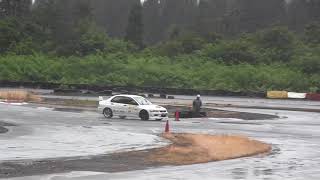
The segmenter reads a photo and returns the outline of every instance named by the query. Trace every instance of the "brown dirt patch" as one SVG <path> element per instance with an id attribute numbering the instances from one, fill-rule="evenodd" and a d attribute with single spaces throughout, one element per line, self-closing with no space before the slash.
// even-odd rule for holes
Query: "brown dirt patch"
<path id="1" fill-rule="evenodd" d="M 209 162 L 255 155 L 262 153 L 266 153 L 271 150 L 271 146 L 258 141 L 252 140 L 242 136 L 210 135 L 182 134 L 164 134 L 163 137 L 173 142 L 173 144 L 165 147 L 160 148 L 126 152 L 86 157 L 85 158 L 81 157 L 35 160 L 30 163 L 30 160 L 22 161 L 4 162 L 0 162 L 0 179 L 3 178 L 47 174 L 60 173 L 74 171 L 92 171 L 113 173 L 114 172 L 121 172 L 137 170 L 142 170 L 170 165 L 184 165 Z"/>
<path id="2" fill-rule="evenodd" d="M 279 116 L 267 114 L 254 113 L 244 112 L 230 111 L 214 109 L 208 109 L 210 108 L 204 110 L 207 112 L 207 117 L 220 118 L 233 118 L 247 120 L 262 120 L 271 119 L 275 119 L 279 118 Z"/>
<path id="3" fill-rule="evenodd" d="M 251 156 L 264 153 L 267 153 L 271 151 L 271 146 L 262 142 L 250 139 L 246 137 L 242 136 L 216 135 L 192 134 L 163 134 L 162 136 L 167 139 L 173 142 L 173 144 L 169 146 L 163 148 L 157 149 L 146 159 L 153 162 L 168 164 L 173 165 L 184 165 L 200 163 L 204 163 L 212 161 L 217 161 L 237 158 Z"/>
<path id="4" fill-rule="evenodd" d="M 88 100 L 69 99 L 64 99 L 52 98 L 43 98 L 43 99 L 42 103 L 46 104 L 55 105 L 69 106 L 80 107 L 88 107 L 97 108 L 98 104 L 98 101 Z"/>
<path id="5" fill-rule="evenodd" d="M 0 93 L 0 99 L 3 99 L 8 101 L 19 102 L 40 102 L 41 100 L 42 99 L 38 96 L 30 92 L 22 90 L 1 90 Z"/>

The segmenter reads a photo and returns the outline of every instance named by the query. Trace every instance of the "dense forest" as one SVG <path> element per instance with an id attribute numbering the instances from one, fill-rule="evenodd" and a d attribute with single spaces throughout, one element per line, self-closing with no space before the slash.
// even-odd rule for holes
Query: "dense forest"
<path id="1" fill-rule="evenodd" d="M 69 83 L 79 83 L 109 85 L 126 85 L 228 90 L 235 91 L 260 91 L 271 90 L 320 91 L 320 0 L 146 0 L 142 2 L 137 0 L 0 0 L 0 80 Z"/>

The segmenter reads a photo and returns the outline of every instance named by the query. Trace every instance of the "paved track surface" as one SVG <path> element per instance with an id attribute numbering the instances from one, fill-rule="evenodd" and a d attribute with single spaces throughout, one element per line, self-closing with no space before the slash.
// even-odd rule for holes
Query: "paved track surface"
<path id="1" fill-rule="evenodd" d="M 69 179 L 140 179 L 216 179 L 292 179 L 299 179 L 318 180 L 320 177 L 320 113 L 283 111 L 277 110 L 264 110 L 229 108 L 222 108 L 225 110 L 232 110 L 277 115 L 281 118 L 270 120 L 250 120 L 250 121 L 235 119 L 186 119 L 180 122 L 171 122 L 171 129 L 175 132 L 202 133 L 217 134 L 236 134 L 245 135 L 272 144 L 273 150 L 271 154 L 225 161 L 185 166 L 167 167 L 154 168 L 135 171 L 112 173 L 102 172 L 98 170 L 90 169 L 82 169 L 82 171 L 64 172 L 61 174 L 39 175 L 24 177 L 22 173 L 21 177 L 11 178 L 18 180 L 48 179 L 52 180 Z M 93 112 L 72 112 L 56 111 L 52 109 L 37 107 L 15 106 L 0 104 L 0 121 L 16 125 L 17 126 L 4 126 L 9 129 L 8 133 L 0 134 L 0 140 L 13 142 L 24 136 L 32 137 L 34 133 L 39 132 L 34 129 L 48 128 L 51 131 L 69 131 L 69 136 L 75 133 L 79 136 L 78 131 L 74 132 L 69 130 L 79 128 L 84 137 L 92 135 L 92 142 L 96 142 L 95 135 L 99 137 L 99 133 L 85 129 L 109 130 L 118 132 L 141 135 L 150 136 L 150 139 L 145 140 L 144 138 L 137 144 L 133 143 L 129 148 L 146 148 L 154 146 L 160 146 L 166 144 L 161 139 L 157 139 L 155 136 L 163 131 L 166 122 L 158 122 L 134 120 L 129 119 L 123 120 L 118 119 L 106 120 L 100 114 Z M 4 147 L 0 148 L 0 154 L 8 154 L 19 151 L 21 147 L 17 146 L 15 147 Z M 12 158 L 18 163 L 26 165 L 32 165 L 32 160 L 15 159 L 13 154 Z M 111 147 L 117 150 L 126 146 L 126 143 L 131 144 L 125 140 L 122 145 L 116 146 L 110 144 Z M 34 148 L 27 149 L 26 152 L 39 151 L 34 143 Z M 308 103 L 304 106 L 313 106 L 318 107 L 317 103 Z M 11 161 L 4 158 L 0 162 L 1 164 Z M 0 167 L 0 172 L 6 172 L 2 165 Z M 102 143 L 107 137 L 98 139 Z M 85 146 L 84 149 L 86 150 L 91 147 Z M 55 140 L 48 137 L 48 141 Z M 75 147 L 70 146 L 72 152 Z M 97 149 L 94 145 L 92 149 Z M 121 137 L 117 140 L 121 141 Z"/>

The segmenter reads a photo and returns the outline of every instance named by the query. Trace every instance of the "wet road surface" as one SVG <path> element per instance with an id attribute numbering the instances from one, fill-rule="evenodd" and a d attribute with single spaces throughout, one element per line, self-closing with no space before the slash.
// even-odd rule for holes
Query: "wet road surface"
<path id="1" fill-rule="evenodd" d="M 186 119 L 179 122 L 171 122 L 171 129 L 175 132 L 202 133 L 217 134 L 237 134 L 244 135 L 272 144 L 273 147 L 272 154 L 224 161 L 184 166 L 153 168 L 144 170 L 113 173 L 88 172 L 84 169 L 80 172 L 12 178 L 24 180 L 35 179 L 52 179 L 56 180 L 65 179 L 140 179 L 239 179 L 303 179 L 318 180 L 320 177 L 320 113 L 300 112 L 294 112 L 274 110 L 262 110 L 231 108 L 222 108 L 225 110 L 232 110 L 276 115 L 281 118 L 269 120 L 247 120 L 217 118 L 207 119 Z M 73 112 L 53 111 L 49 109 L 41 108 L 0 105 L 0 111 L 1 117 L 0 121 L 18 125 L 15 127 L 8 127 L 10 133 L 0 134 L 0 138 L 13 140 L 17 137 L 33 133 L 31 127 L 51 126 L 54 127 L 76 127 L 80 126 L 89 127 L 100 127 L 111 128 L 115 131 L 151 135 L 155 135 L 162 132 L 166 122 L 147 122 L 136 120 L 122 120 L 118 119 L 106 120 L 101 115 L 94 112 Z M 1 149 L 1 154 L 11 151 L 9 149 Z M 17 132 L 10 134 L 12 130 L 17 130 Z"/>

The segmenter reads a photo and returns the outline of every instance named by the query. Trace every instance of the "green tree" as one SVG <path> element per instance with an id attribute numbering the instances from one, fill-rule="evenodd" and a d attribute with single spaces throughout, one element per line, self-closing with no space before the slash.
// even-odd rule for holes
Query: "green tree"
<path id="1" fill-rule="evenodd" d="M 269 61 L 288 62 L 291 60 L 295 50 L 296 46 L 296 38 L 294 34 L 285 27 L 274 27 L 274 28 L 261 31 L 257 33 L 256 34 L 254 38 L 255 38 L 255 44 L 265 56 L 269 58 Z"/>
<path id="2" fill-rule="evenodd" d="M 257 58 L 254 53 L 250 51 L 250 45 L 248 42 L 239 40 L 234 40 L 236 41 L 224 41 L 220 43 L 216 44 L 210 44 L 205 47 L 201 51 L 202 56 L 207 57 L 213 60 L 217 60 L 222 63 L 224 63 L 230 65 L 245 63 L 253 64 L 257 63 Z"/>
<path id="3" fill-rule="evenodd" d="M 31 6 L 32 4 L 32 0 L 1 0 L 0 3 L 0 17 L 10 16 L 19 17 L 24 17 L 24 18 L 30 15 Z"/>
<path id="4" fill-rule="evenodd" d="M 294 37 L 293 33 L 289 31 L 286 27 L 277 27 L 270 29 L 259 32 L 258 35 L 257 42 L 261 47 L 266 48 L 273 48 L 284 49 L 288 49 L 292 47 L 294 43 Z"/>
<path id="5" fill-rule="evenodd" d="M 128 23 L 126 31 L 125 39 L 135 44 L 137 47 L 142 48 L 144 47 L 143 38 L 143 30 L 142 11 L 142 6 L 140 2 L 138 2 L 134 4 L 132 8 L 129 16 Z"/>
<path id="6" fill-rule="evenodd" d="M 96 23 L 89 18 L 85 18 L 78 22 L 78 23 L 74 30 L 75 34 L 76 34 L 75 43 L 76 48 L 75 49 L 76 53 L 80 55 L 86 55 L 100 51 L 104 51 L 106 47 L 106 44 L 108 40 L 108 37 L 106 33 L 102 29 L 98 27 Z"/>
<path id="7" fill-rule="evenodd" d="M 190 54 L 194 52 L 203 48 L 206 43 L 204 39 L 203 39 L 199 36 L 193 33 L 185 33 L 181 35 L 177 35 L 177 37 L 171 37 L 174 39 L 172 39 L 154 47 L 155 51 L 159 53 L 158 54 L 166 56 L 175 56 L 181 54 Z"/>
<path id="8" fill-rule="evenodd" d="M 78 0 L 74 1 L 74 3 L 75 8 L 73 10 L 73 21 L 75 24 L 84 19 L 90 18 L 93 22 L 94 21 L 93 16 L 93 10 L 92 6 L 90 2 L 90 0 Z"/>
<path id="9" fill-rule="evenodd" d="M 0 20 L 0 53 L 2 53 L 6 52 L 15 44 L 19 42 L 23 37 L 23 33 L 22 33 L 20 24 L 16 18 L 5 18 L 7 19 Z"/>
<path id="10" fill-rule="evenodd" d="M 39 1 L 33 11 L 33 21 L 40 26 L 42 30 L 46 35 L 46 40 L 42 41 L 52 41 L 51 51 L 57 51 L 56 47 L 63 49 L 67 45 L 69 40 L 72 35 L 72 23 L 65 17 L 69 17 L 66 13 L 66 8 L 68 4 L 64 4 L 64 1 L 58 0 L 42 0 L 44 1 Z M 67 3 L 70 1 L 66 2 Z"/>
<path id="11" fill-rule="evenodd" d="M 320 75 L 320 46 L 317 46 L 313 47 L 305 48 L 303 53 L 294 57 L 293 60 L 292 64 L 298 69 L 303 71 L 305 73 L 310 75 L 314 75 L 316 74 Z"/>
<path id="12" fill-rule="evenodd" d="M 314 23 L 307 25 L 305 29 L 305 39 L 307 43 L 314 44 L 320 44 L 320 23 Z"/>

